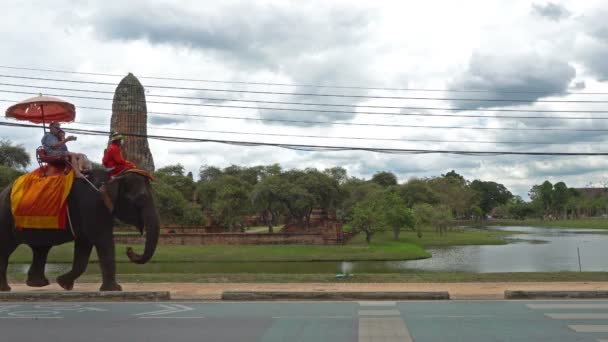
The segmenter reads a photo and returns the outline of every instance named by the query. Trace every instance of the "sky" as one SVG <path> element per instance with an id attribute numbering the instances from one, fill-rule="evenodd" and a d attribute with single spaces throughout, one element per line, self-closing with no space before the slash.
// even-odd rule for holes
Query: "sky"
<path id="1" fill-rule="evenodd" d="M 132 72 L 145 86 L 148 111 L 183 115 L 148 114 L 148 134 L 237 141 L 380 148 L 470 151 L 571 152 L 608 152 L 604 129 L 608 129 L 608 102 L 608 23 L 608 0 L 525 1 L 521 0 L 409 1 L 142 1 L 0 0 L 2 47 L 0 51 L 0 98 L 3 109 L 34 94 L 56 95 L 75 104 L 77 111 L 76 121 L 63 127 L 109 130 L 112 101 L 74 97 L 110 98 L 122 76 Z M 274 147 L 240 146 L 206 142 L 183 143 L 149 140 L 156 168 L 179 163 L 196 176 L 201 165 L 224 167 L 231 165 L 251 166 L 279 163 L 284 169 L 345 167 L 350 175 L 368 179 L 378 171 L 392 171 L 402 183 L 413 177 L 434 177 L 454 170 L 469 180 L 497 181 L 525 199 L 533 184 L 564 181 L 569 187 L 599 186 L 608 183 L 608 156 L 489 156 L 449 154 L 386 154 L 364 151 L 296 151 Z M 38 128 L 0 127 L 0 136 L 22 145 L 33 154 L 43 132 Z M 69 149 L 87 154 L 91 160 L 100 162 L 107 139 L 83 134 Z M 30 68 L 119 75 L 110 76 L 15 69 L 5 67 Z M 27 79 L 23 76 L 76 81 L 66 82 Z M 153 76 L 200 80 L 186 81 L 149 78 Z M 271 103 L 267 101 L 307 103 L 307 105 Z M 461 129 L 432 128 L 428 126 L 467 127 Z M 507 118 L 503 116 L 534 116 L 538 118 Z M 217 118 L 246 117 L 254 120 Z"/>

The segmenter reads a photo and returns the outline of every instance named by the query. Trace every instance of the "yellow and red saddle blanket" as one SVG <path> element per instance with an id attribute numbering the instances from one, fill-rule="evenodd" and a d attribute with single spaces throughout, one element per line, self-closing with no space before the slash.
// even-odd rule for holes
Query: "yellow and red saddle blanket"
<path id="1" fill-rule="evenodd" d="M 67 198 L 72 187 L 75 177 L 73 169 L 67 174 L 62 173 L 55 175 L 51 175 L 45 176 L 40 168 L 30 173 L 19 177 L 13 184 L 11 195 L 11 209 L 17 229 L 27 228 L 50 229 L 65 229 L 67 216 Z"/>

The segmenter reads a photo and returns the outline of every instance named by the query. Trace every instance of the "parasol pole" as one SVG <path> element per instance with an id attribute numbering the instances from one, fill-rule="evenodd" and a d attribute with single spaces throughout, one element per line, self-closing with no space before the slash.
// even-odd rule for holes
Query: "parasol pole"
<path id="1" fill-rule="evenodd" d="M 40 104 L 41 112 L 42 121 L 43 125 L 43 131 L 46 135 L 46 127 L 44 117 L 44 109 L 43 104 Z M 39 93 L 40 98 L 42 95 L 42 93 Z"/>
<path id="2" fill-rule="evenodd" d="M 41 109 L 41 113 L 43 126 L 43 130 L 46 135 L 46 127 L 44 117 L 44 108 L 42 104 L 40 105 Z"/>

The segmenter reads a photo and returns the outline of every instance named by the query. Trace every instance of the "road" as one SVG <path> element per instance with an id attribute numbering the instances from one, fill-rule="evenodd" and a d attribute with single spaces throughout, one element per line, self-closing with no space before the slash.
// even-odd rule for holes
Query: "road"
<path id="1" fill-rule="evenodd" d="M 608 301 L 572 301 L 439 301 L 375 302 L 214 302 L 120 303 L 0 303 L 0 341 L 20 342 L 24 341 L 103 342 L 138 341 L 170 342 L 193 341 L 256 341 L 267 342 L 286 341 L 290 342 L 309 341 L 355 342 L 432 341 L 608 341 Z"/>

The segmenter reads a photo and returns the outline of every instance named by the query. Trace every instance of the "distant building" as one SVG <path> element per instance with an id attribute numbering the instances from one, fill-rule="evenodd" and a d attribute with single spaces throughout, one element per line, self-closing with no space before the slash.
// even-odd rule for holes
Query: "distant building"
<path id="1" fill-rule="evenodd" d="M 138 136 L 125 136 L 123 151 L 125 159 L 129 160 L 135 163 L 138 168 L 153 172 L 155 168 L 154 161 L 149 148 L 147 137 L 147 109 L 144 89 L 140 82 L 133 74 L 129 73 L 126 77 L 124 77 L 115 90 L 112 107 L 111 130 L 124 134 L 132 134 Z"/>

